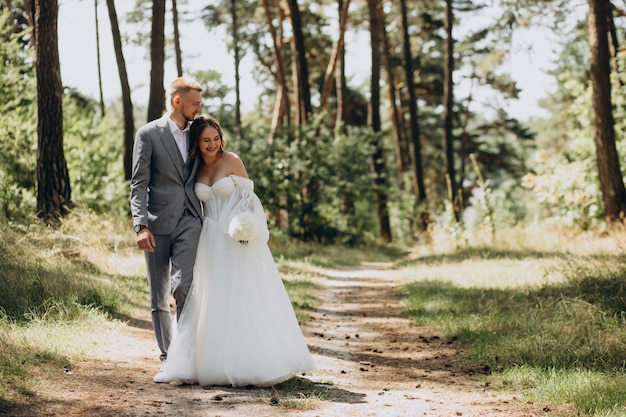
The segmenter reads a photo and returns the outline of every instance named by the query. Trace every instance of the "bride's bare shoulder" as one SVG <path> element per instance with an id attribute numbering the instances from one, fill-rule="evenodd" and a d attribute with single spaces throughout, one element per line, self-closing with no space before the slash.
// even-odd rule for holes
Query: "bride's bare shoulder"
<path id="1" fill-rule="evenodd" d="M 224 151 L 224 160 L 228 167 L 229 174 L 237 175 L 248 178 L 247 172 L 242 160 L 236 153 L 228 151 Z"/>

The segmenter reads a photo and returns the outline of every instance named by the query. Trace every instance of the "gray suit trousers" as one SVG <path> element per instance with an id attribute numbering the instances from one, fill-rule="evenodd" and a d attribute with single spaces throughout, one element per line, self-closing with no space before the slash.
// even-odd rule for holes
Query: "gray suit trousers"
<path id="1" fill-rule="evenodd" d="M 191 285 L 193 270 L 201 227 L 201 219 L 192 215 L 181 216 L 174 230 L 170 235 L 154 235 L 156 242 L 156 247 L 154 252 L 145 251 L 147 274 L 150 291 L 152 320 L 157 341 L 161 353 L 160 357 L 162 361 L 167 358 L 167 352 L 172 336 L 172 316 L 169 302 L 171 293 L 176 303 L 176 317 L 180 317 L 187 294 Z"/>

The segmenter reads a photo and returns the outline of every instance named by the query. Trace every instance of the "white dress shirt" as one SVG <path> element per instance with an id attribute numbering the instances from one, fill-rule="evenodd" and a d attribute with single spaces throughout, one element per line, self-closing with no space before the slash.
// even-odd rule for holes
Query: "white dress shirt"
<path id="1" fill-rule="evenodd" d="M 178 147 L 184 162 L 186 162 L 188 154 L 188 147 L 189 125 L 189 121 L 183 130 L 180 130 L 178 126 L 172 120 L 168 114 L 168 124 L 176 143 Z"/>

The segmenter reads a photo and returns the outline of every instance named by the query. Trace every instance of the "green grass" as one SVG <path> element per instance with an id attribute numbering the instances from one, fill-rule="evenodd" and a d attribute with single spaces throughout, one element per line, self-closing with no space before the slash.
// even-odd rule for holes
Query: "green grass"
<path id="1" fill-rule="evenodd" d="M 575 415 L 586 415 L 602 417 L 623 417 L 626 413 L 626 377 L 623 373 L 605 372 L 599 372 L 581 369 L 574 369 L 540 368 L 524 366 L 510 368 L 503 372 L 500 379 L 503 386 L 525 387 L 529 400 L 547 402 L 553 405 L 573 404 L 576 408 Z"/>
<path id="2" fill-rule="evenodd" d="M 308 380 L 295 377 L 272 387 L 273 392 L 269 400 L 271 404 L 287 410 L 309 410 L 318 408 L 322 402 L 329 401 L 328 394 L 326 391 L 317 387 Z"/>
<path id="3" fill-rule="evenodd" d="M 516 251 L 482 248 L 461 250 L 448 254 L 425 255 L 403 264 L 408 282 L 401 289 L 406 314 L 417 323 L 434 327 L 468 352 L 467 362 L 491 368 L 493 379 L 505 388 L 522 389 L 534 400 L 551 405 L 571 405 L 580 416 L 614 416 L 626 414 L 626 290 L 626 254 L 619 252 L 597 254 L 590 251 L 575 254 L 565 251 L 521 250 Z"/>
<path id="4" fill-rule="evenodd" d="M 277 262 L 287 262 L 292 261 L 301 262 L 320 267 L 327 267 L 356 266 L 371 262 L 394 262 L 408 255 L 407 249 L 398 246 L 390 245 L 377 245 L 346 247 L 339 247 L 332 245 L 325 245 L 317 243 L 306 243 L 278 238 L 272 238 L 270 241 L 270 247 Z"/>

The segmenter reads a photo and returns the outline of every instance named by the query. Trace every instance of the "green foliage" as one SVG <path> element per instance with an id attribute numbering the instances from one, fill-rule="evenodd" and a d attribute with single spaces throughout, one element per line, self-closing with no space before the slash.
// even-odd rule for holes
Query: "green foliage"
<path id="1" fill-rule="evenodd" d="M 369 164 L 372 136 L 366 129 L 352 128 L 348 134 L 333 137 L 326 127 L 312 123 L 301 131 L 299 139 L 293 138 L 287 130 L 276 135 L 271 143 L 264 139 L 268 134 L 267 130 L 250 131 L 249 136 L 257 139 L 249 143 L 228 143 L 228 147 L 239 154 L 246 165 L 249 175 L 255 182 L 255 188 L 270 216 L 270 225 L 280 227 L 284 214 L 288 213 L 288 235 L 323 242 L 361 243 L 375 238 L 376 217 L 372 208 L 373 192 Z"/>
<path id="2" fill-rule="evenodd" d="M 532 172 L 523 178 L 522 185 L 533 191 L 541 207 L 540 217 L 586 230 L 603 224 L 604 212 L 602 194 L 600 188 L 592 122 L 591 87 L 588 81 L 588 64 L 589 56 L 586 28 L 584 21 L 578 23 L 567 41 L 557 63 L 554 73 L 558 82 L 556 92 L 549 96 L 543 103 L 554 115 L 538 127 L 537 143 L 540 148 L 536 154 Z M 622 176 L 626 175 L 626 168 L 623 157 L 626 153 L 626 121 L 624 74 L 612 72 L 612 97 L 614 105 L 614 126 L 617 151 L 621 162 Z M 626 63 L 626 54 L 619 52 L 615 62 L 618 67 L 623 68 Z"/>
<path id="3" fill-rule="evenodd" d="M 20 40 L 25 33 L 11 33 L 11 20 L 7 11 L 3 11 L 0 15 L 0 61 L 3 65 L 3 69 L 0 73 L 0 139 L 0 199 L 0 219 L 25 220 L 30 216 L 25 215 L 34 205 L 36 179 L 35 174 L 37 141 L 36 102 L 36 80 L 32 62 L 34 58 L 31 49 L 25 49 Z"/>
<path id="4" fill-rule="evenodd" d="M 123 126 L 115 121 L 107 117 L 102 119 L 96 114 L 97 104 L 92 98 L 86 97 L 75 91 L 71 90 L 64 95 L 64 147 L 72 189 L 74 202 L 83 204 L 98 213 L 110 212 L 122 216 L 128 212 L 128 183 L 124 181 L 123 160 L 124 149 L 123 138 Z"/>
<path id="5" fill-rule="evenodd" d="M 540 148 L 535 156 L 534 172 L 523 177 L 522 186 L 533 190 L 544 211 L 542 217 L 559 221 L 568 225 L 580 227 L 584 230 L 597 225 L 602 221 L 603 215 L 602 195 L 600 190 L 591 122 L 591 87 L 564 75 L 560 76 L 563 83 L 562 88 L 570 89 L 572 97 L 576 97 L 569 107 L 566 122 L 566 130 L 562 133 L 565 138 L 563 147 L 557 152 L 550 154 Z M 623 135 L 617 131 L 616 143 L 620 154 L 626 151 L 622 139 Z"/>

